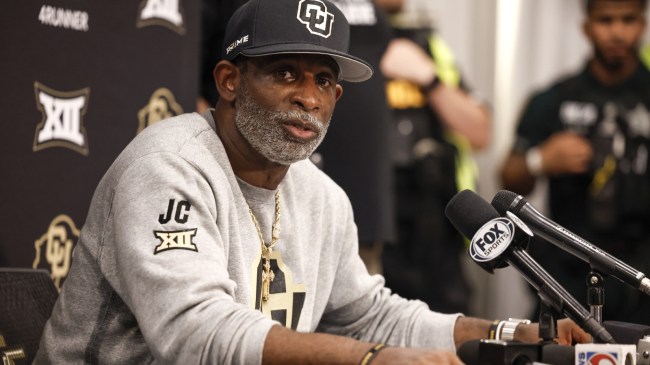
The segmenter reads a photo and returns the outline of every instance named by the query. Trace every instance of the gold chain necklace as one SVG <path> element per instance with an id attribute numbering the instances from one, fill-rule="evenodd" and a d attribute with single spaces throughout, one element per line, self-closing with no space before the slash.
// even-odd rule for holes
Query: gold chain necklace
<path id="1" fill-rule="evenodd" d="M 261 243 L 262 257 L 265 261 L 262 274 L 262 300 L 265 302 L 269 300 L 270 284 L 274 279 L 275 276 L 270 267 L 270 256 L 279 236 L 280 228 L 280 200 L 279 189 L 275 194 L 275 219 L 272 225 L 271 240 L 268 246 L 264 241 L 260 227 L 256 218 L 248 204 L 248 209 L 258 234 Z"/>

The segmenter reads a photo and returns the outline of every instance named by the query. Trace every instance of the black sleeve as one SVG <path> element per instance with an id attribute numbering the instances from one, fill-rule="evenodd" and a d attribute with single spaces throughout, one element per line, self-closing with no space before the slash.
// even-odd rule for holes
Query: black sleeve
<path id="1" fill-rule="evenodd" d="M 551 89 L 545 92 L 536 94 L 531 97 L 527 103 L 519 120 L 514 147 L 515 150 L 523 153 L 530 148 L 535 146 L 546 140 L 553 133 L 561 129 L 561 123 L 558 116 L 559 110 L 559 102 L 555 89 Z"/>

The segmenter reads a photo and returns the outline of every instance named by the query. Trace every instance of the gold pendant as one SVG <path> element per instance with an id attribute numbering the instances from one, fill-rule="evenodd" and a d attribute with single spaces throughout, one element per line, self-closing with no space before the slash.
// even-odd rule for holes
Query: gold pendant
<path id="1" fill-rule="evenodd" d="M 264 256 L 265 263 L 264 264 L 262 274 L 262 300 L 267 303 L 270 293 L 270 285 L 273 281 L 275 276 L 273 272 L 270 267 L 270 258 L 271 250 L 267 249 Z"/>

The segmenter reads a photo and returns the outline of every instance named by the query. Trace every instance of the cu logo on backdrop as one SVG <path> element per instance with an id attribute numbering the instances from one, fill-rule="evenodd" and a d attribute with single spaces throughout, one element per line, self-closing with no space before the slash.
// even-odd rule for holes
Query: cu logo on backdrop
<path id="1" fill-rule="evenodd" d="M 183 113 L 182 106 L 177 102 L 173 93 L 168 88 L 159 88 L 152 94 L 148 102 L 138 113 L 138 126 L 137 133 L 139 133 L 147 127 L 160 121 Z"/>
<path id="2" fill-rule="evenodd" d="M 34 241 L 35 249 L 35 258 L 32 265 L 33 269 L 40 268 L 47 269 L 51 274 L 54 284 L 59 290 L 69 272 L 70 268 L 72 251 L 75 243 L 79 238 L 80 232 L 75 223 L 68 215 L 60 214 L 53 219 L 46 232 L 38 239 Z"/>
<path id="3" fill-rule="evenodd" d="M 332 25 L 334 18 L 333 14 L 328 12 L 325 4 L 319 0 L 300 0 L 297 17 L 300 22 L 306 25 L 307 29 L 313 34 L 328 38 L 331 34 Z"/>

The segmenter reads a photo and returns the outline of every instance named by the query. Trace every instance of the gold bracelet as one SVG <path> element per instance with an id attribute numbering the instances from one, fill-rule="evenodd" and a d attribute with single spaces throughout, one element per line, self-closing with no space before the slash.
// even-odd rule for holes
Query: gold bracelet
<path id="1" fill-rule="evenodd" d="M 497 329 L 499 325 L 502 321 L 498 320 L 494 320 L 490 325 L 487 338 L 491 340 L 497 339 L 498 334 L 498 330 Z"/>
<path id="2" fill-rule="evenodd" d="M 361 360 L 360 365 L 369 365 L 371 362 L 377 355 L 379 351 L 387 347 L 385 344 L 381 343 L 374 346 L 365 354 Z"/>

